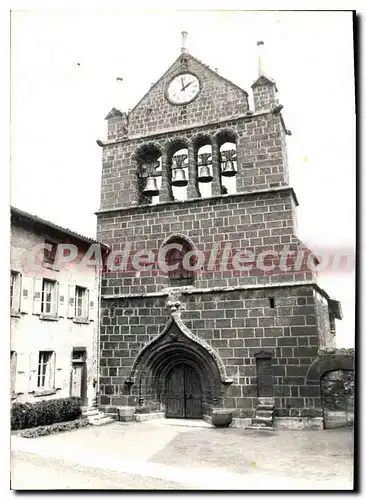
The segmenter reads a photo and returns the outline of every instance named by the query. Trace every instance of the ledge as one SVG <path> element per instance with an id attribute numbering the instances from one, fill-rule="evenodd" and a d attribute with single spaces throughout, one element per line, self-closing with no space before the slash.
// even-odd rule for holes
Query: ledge
<path id="1" fill-rule="evenodd" d="M 57 315 L 45 314 L 40 314 L 39 317 L 40 320 L 51 321 L 58 321 L 60 318 L 61 317 Z"/>
<path id="2" fill-rule="evenodd" d="M 170 205 L 188 205 L 192 203 L 206 203 L 212 200 L 228 199 L 244 197 L 249 197 L 263 194 L 281 192 L 289 192 L 293 198 L 296 206 L 300 205 L 299 204 L 297 197 L 293 188 L 288 186 L 276 187 L 268 189 L 263 189 L 223 195 L 217 195 L 206 198 L 199 197 L 185 200 L 171 200 L 153 205 L 149 204 L 140 205 L 136 205 L 129 207 L 120 207 L 105 209 L 101 209 L 95 212 L 95 215 L 116 212 L 136 212 L 154 208 L 156 212 L 160 207 L 164 208 Z"/>
<path id="3" fill-rule="evenodd" d="M 40 397 L 48 395 L 53 395 L 57 393 L 57 389 L 46 389 L 42 390 L 38 390 L 33 392 L 33 396 L 36 397 Z"/>
<path id="4" fill-rule="evenodd" d="M 178 290 L 183 295 L 204 294 L 211 293 L 226 292 L 252 290 L 266 289 L 308 286 L 312 286 L 320 293 L 326 294 L 322 289 L 321 290 L 315 281 L 302 281 L 300 282 L 272 283 L 266 284 L 229 287 L 213 287 L 209 288 L 181 287 L 173 289 Z M 101 295 L 101 298 L 105 300 L 109 300 L 125 298 L 147 298 L 167 296 L 172 292 L 172 286 L 159 292 L 128 294 Z"/>
<path id="5" fill-rule="evenodd" d="M 133 135 L 117 139 L 105 140 L 98 139 L 97 142 L 98 146 L 103 147 L 120 143 L 141 139 L 147 137 L 151 140 L 156 137 L 167 134 L 184 131 L 199 129 L 203 131 L 205 129 L 217 124 L 224 124 L 233 120 L 248 119 L 258 116 L 273 113 L 274 109 L 272 107 L 255 111 L 253 110 L 248 110 L 248 112 L 239 114 L 234 114 L 221 119 L 222 120 L 213 120 L 210 122 L 206 122 L 203 128 L 201 123 L 187 125 L 187 126 L 178 125 L 177 127 L 162 129 L 154 133 L 148 133 L 140 135 Z"/>
<path id="6" fill-rule="evenodd" d="M 82 324 L 88 324 L 91 322 L 86 318 L 79 318 L 76 317 L 72 318 L 73 323 Z"/>
<path id="7" fill-rule="evenodd" d="M 11 317 L 15 317 L 20 318 L 21 316 L 21 312 L 19 311 L 11 311 L 10 313 Z"/>

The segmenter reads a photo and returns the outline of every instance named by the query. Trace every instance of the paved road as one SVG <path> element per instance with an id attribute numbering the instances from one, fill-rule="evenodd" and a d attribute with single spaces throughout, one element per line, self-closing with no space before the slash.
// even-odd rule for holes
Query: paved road
<path id="1" fill-rule="evenodd" d="M 192 487 L 172 482 L 98 468 L 86 467 L 61 460 L 51 458 L 47 458 L 32 454 L 19 452 L 12 452 L 11 488 L 15 490 L 30 489 L 50 490 L 65 489 L 104 489 L 137 490 L 141 489 L 148 490 L 162 490 L 193 489 Z"/>
<path id="2" fill-rule="evenodd" d="M 173 489 L 275 490 L 282 489 L 352 489 L 353 469 L 353 434 L 351 429 L 305 431 L 257 432 L 241 429 L 218 429 L 208 428 L 193 422 L 184 426 L 163 420 L 159 422 L 122 424 L 117 422 L 106 426 L 86 428 L 64 434 L 46 436 L 38 439 L 26 439 L 13 436 L 12 447 L 14 451 L 12 487 L 27 489 Z"/>

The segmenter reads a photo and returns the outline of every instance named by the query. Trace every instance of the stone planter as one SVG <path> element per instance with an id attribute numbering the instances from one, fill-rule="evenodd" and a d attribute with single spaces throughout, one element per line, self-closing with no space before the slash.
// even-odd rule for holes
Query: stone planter
<path id="1" fill-rule="evenodd" d="M 118 420 L 124 422 L 128 422 L 133 421 L 133 416 L 135 413 L 135 407 L 131 407 L 126 406 L 122 407 L 118 407 L 117 409 L 118 413 Z"/>
<path id="2" fill-rule="evenodd" d="M 232 420 L 232 411 L 223 409 L 215 409 L 214 411 L 213 409 L 211 416 L 212 420 L 212 424 L 216 427 L 227 427 L 231 424 Z"/>

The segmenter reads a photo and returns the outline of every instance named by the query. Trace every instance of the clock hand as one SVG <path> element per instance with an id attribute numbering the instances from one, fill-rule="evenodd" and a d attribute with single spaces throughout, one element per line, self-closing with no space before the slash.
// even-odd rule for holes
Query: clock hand
<path id="1" fill-rule="evenodd" d="M 181 91 L 184 91 L 184 82 L 183 77 L 181 77 L 181 81 L 182 85 Z"/>
<path id="2" fill-rule="evenodd" d="M 183 91 L 184 90 L 195 81 L 193 80 L 189 82 L 183 87 Z"/>

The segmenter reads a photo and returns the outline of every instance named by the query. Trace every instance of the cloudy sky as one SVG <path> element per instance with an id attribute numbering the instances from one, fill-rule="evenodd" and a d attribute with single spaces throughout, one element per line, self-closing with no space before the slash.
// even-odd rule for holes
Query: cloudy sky
<path id="1" fill-rule="evenodd" d="M 179 56 L 182 29 L 188 31 L 188 48 L 190 53 L 248 91 L 257 74 L 256 40 L 264 40 L 267 72 L 276 80 L 287 126 L 293 134 L 288 140 L 291 183 L 298 197 L 298 235 L 310 248 L 353 253 L 355 241 L 355 124 L 352 16 L 346 12 L 257 12 L 219 11 L 203 12 L 135 11 L 90 8 L 82 10 L 33 10 L 13 11 L 11 25 L 11 204 L 87 235 L 95 236 L 96 217 L 94 213 L 99 207 L 101 164 L 101 150 L 96 144 L 96 139 L 105 135 L 105 117 L 113 106 L 128 111 Z M 337 323 L 337 344 L 345 347 L 354 345 L 354 273 L 329 272 L 320 276 L 319 284 L 342 303 L 345 320 Z"/>

